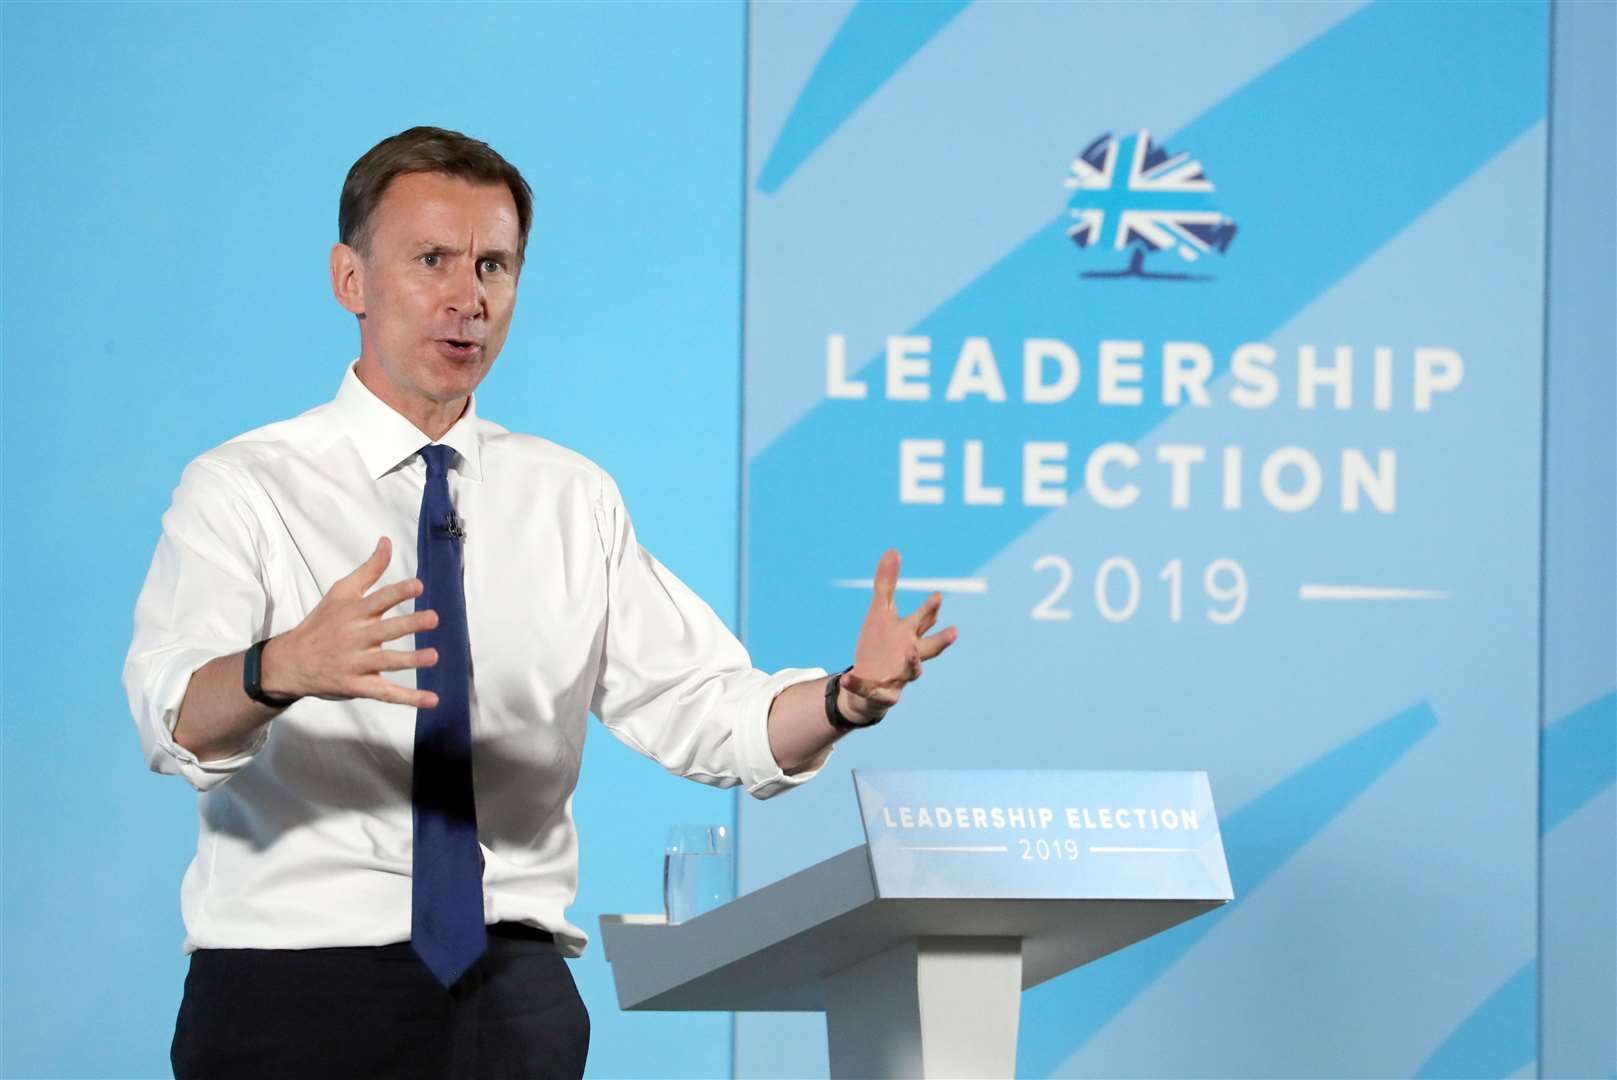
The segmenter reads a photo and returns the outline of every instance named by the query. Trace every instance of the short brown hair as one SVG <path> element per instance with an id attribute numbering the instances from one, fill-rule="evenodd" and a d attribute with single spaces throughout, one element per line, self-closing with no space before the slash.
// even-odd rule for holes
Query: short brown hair
<path id="1" fill-rule="evenodd" d="M 517 169 L 484 142 L 457 132 L 430 126 L 416 126 L 385 139 L 374 146 L 355 162 L 345 178 L 339 204 L 339 235 L 341 242 L 366 255 L 368 247 L 371 219 L 389 184 L 399 176 L 414 173 L 434 173 L 481 183 L 504 183 L 510 190 L 517 212 L 519 229 L 518 258 L 523 258 L 532 219 L 532 189 Z"/>

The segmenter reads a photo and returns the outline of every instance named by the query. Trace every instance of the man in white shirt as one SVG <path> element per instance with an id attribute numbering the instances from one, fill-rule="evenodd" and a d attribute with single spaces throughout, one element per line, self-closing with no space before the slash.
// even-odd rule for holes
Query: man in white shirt
<path id="1" fill-rule="evenodd" d="M 336 299 L 358 318 L 362 349 L 331 402 L 235 438 L 190 462 L 175 493 L 138 607 L 124 680 L 150 768 L 183 776 L 200 791 L 199 848 L 181 887 L 187 951 L 193 955 L 172 1049 L 176 1076 L 579 1076 L 588 1046 L 588 1020 L 561 956 L 578 956 L 587 939 L 564 915 L 576 892 L 577 850 L 571 807 L 589 710 L 623 741 L 680 775 L 769 797 L 813 777 L 844 732 L 879 720 L 928 660 L 956 640 L 953 627 L 934 633 L 939 594 L 902 619 L 894 608 L 898 553 L 884 553 L 850 670 L 834 677 L 817 667 L 762 673 L 712 610 L 640 546 L 612 477 L 580 454 L 479 418 L 472 397 L 507 336 L 532 213 L 531 191 L 516 169 L 483 143 L 439 128 L 414 128 L 381 142 L 353 165 L 344 187 L 330 269 Z"/>

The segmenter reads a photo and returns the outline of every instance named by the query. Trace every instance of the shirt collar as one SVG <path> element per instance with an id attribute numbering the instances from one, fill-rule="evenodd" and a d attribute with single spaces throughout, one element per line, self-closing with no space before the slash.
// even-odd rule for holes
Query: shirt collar
<path id="1" fill-rule="evenodd" d="M 431 440 L 410 421 L 376 396 L 357 376 L 354 364 L 349 364 L 333 403 L 346 431 L 354 443 L 371 478 L 379 478 L 417 454 Z M 457 454 L 457 470 L 470 480 L 481 481 L 480 448 L 476 422 L 474 394 L 469 397 L 464 413 L 437 442 L 452 448 Z"/>

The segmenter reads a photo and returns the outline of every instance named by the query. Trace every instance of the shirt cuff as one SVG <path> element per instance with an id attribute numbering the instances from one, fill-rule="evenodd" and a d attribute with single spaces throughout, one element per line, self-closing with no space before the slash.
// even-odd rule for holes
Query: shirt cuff
<path id="1" fill-rule="evenodd" d="M 823 668 L 786 668 L 772 674 L 761 686 L 756 697 L 745 706 L 738 724 L 737 737 L 745 787 L 749 794 L 760 799 L 766 799 L 807 781 L 818 774 L 830 757 L 829 749 L 814 766 L 790 775 L 783 771 L 769 749 L 768 716 L 775 697 L 789 686 L 826 677 L 829 673 Z"/>
<path id="2" fill-rule="evenodd" d="M 182 651 L 170 657 L 152 689 L 147 725 L 149 740 L 147 750 L 148 765 L 155 772 L 181 774 L 197 791 L 205 791 L 224 782 L 251 761 L 264 748 L 272 721 L 262 726 L 245 749 L 228 757 L 206 761 L 174 740 L 172 733 L 178 721 L 180 708 L 191 678 L 197 669 L 217 657 L 213 652 L 192 649 Z"/>

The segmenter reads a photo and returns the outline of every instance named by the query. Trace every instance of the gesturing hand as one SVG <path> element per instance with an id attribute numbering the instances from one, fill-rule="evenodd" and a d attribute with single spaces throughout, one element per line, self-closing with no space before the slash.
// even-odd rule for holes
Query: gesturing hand
<path id="1" fill-rule="evenodd" d="M 879 718 L 898 701 L 905 685 L 921 677 L 923 662 L 939 655 L 958 638 L 958 630 L 952 626 L 924 637 L 936 622 L 943 595 L 934 591 L 918 609 L 901 618 L 896 609 L 895 596 L 901 556 L 892 548 L 883 554 L 876 571 L 872 598 L 855 647 L 853 669 L 841 676 L 840 706 L 846 715 L 867 723 Z"/>
<path id="2" fill-rule="evenodd" d="M 421 594 L 424 586 L 418 577 L 395 583 L 365 595 L 386 569 L 390 556 L 390 541 L 384 536 L 370 557 L 353 572 L 336 582 L 310 613 L 294 628 L 266 645 L 262 684 L 267 693 L 286 696 L 314 696 L 327 699 L 367 698 L 422 708 L 436 708 L 437 694 L 405 688 L 381 676 L 380 672 L 434 666 L 438 658 L 436 649 L 382 649 L 382 643 L 437 626 L 437 615 L 432 609 L 389 618 L 380 617 L 397 604 Z"/>

